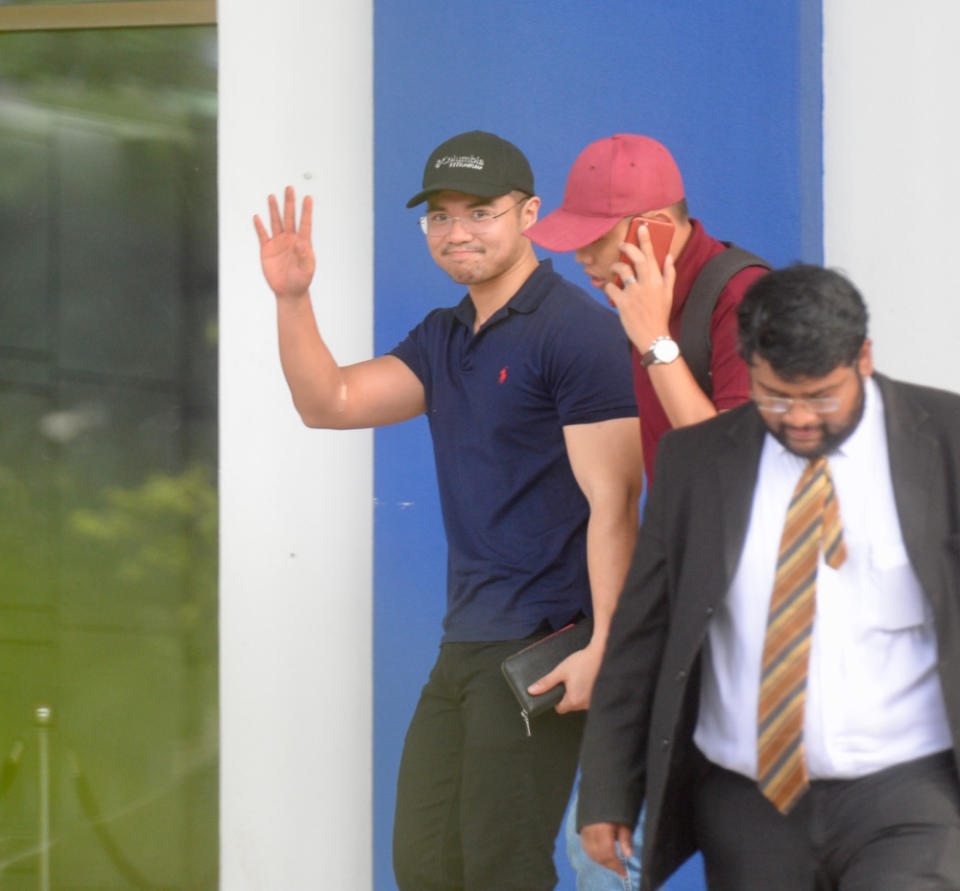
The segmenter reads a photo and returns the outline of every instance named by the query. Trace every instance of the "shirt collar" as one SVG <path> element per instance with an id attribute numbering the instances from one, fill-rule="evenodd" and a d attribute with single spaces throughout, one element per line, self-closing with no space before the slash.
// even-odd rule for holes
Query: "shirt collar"
<path id="1" fill-rule="evenodd" d="M 864 405 L 862 417 L 857 427 L 835 452 L 841 457 L 858 459 L 865 457 L 878 438 L 885 435 L 883 403 L 876 384 L 871 375 L 863 377 L 864 391 Z"/>
<path id="2" fill-rule="evenodd" d="M 710 258 L 713 242 L 697 219 L 690 218 L 691 233 L 679 256 L 675 258 L 676 278 L 674 288 L 674 300 L 671 310 L 671 318 L 676 318 L 681 312 L 698 273 Z"/>
<path id="3" fill-rule="evenodd" d="M 484 328 L 496 321 L 507 316 L 509 312 L 530 313 L 537 308 L 549 292 L 555 276 L 551 259 L 543 259 L 508 302 L 491 316 L 484 324 Z M 455 318 L 472 331 L 476 315 L 476 309 L 468 292 L 454 309 Z"/>

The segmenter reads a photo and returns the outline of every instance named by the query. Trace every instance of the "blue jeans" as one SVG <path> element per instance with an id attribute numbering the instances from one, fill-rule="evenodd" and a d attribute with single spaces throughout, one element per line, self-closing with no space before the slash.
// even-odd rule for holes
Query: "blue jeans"
<path id="1" fill-rule="evenodd" d="M 576 828 L 579 779 L 574 790 L 565 830 L 568 857 L 577 875 L 577 891 L 639 891 L 641 875 L 640 853 L 642 845 L 644 814 L 642 809 L 633 837 L 634 854 L 631 858 L 620 857 L 627 870 L 627 878 L 623 879 L 615 873 L 590 859 L 584 850 Z"/>

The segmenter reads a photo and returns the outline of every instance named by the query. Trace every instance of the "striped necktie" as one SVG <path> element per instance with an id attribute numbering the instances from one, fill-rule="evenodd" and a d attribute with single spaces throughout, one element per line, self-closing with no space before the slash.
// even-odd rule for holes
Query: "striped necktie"
<path id="1" fill-rule="evenodd" d="M 803 745 L 804 712 L 811 633 L 814 615 L 818 559 L 821 548 L 826 563 L 836 570 L 847 557 L 837 500 L 826 458 L 822 456 L 810 461 L 798 483 L 788 508 L 779 551 L 773 594 L 770 603 L 764 647 L 758 710 L 758 782 L 761 792 L 785 815 L 806 791 L 809 783 Z"/>

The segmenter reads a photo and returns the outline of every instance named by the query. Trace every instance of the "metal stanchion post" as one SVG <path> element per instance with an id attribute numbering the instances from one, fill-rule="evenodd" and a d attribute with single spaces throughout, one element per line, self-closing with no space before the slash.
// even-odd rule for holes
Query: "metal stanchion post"
<path id="1" fill-rule="evenodd" d="M 47 705 L 38 705 L 35 710 L 34 717 L 37 729 L 39 752 L 39 798 L 38 802 L 39 822 L 39 891 L 50 891 L 50 775 L 49 752 L 49 729 L 53 716 L 51 707 Z"/>

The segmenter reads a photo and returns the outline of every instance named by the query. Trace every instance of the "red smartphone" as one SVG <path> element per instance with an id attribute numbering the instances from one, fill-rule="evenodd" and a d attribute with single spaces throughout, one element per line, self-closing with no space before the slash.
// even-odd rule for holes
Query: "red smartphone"
<path id="1" fill-rule="evenodd" d="M 675 228 L 672 222 L 666 221 L 658 218 L 634 217 L 630 222 L 624 241 L 639 247 L 639 227 L 645 223 L 650 235 L 655 258 L 658 268 L 662 269 L 664 261 L 669 251 Z M 621 277 L 615 276 L 614 283 L 618 287 L 622 287 Z M 619 258 L 621 262 L 631 262 L 625 254 L 621 253 Z"/>

